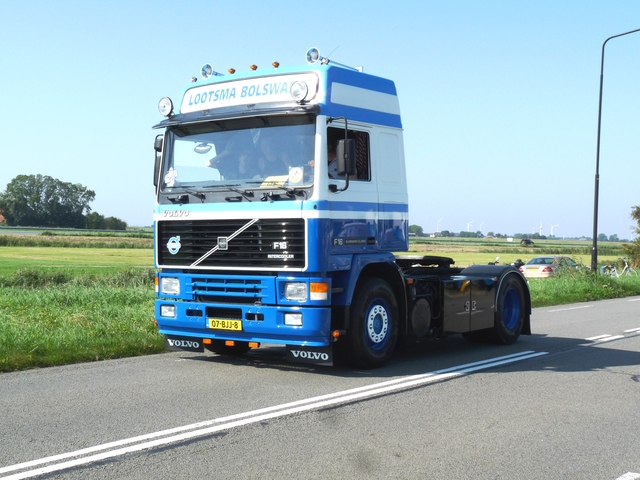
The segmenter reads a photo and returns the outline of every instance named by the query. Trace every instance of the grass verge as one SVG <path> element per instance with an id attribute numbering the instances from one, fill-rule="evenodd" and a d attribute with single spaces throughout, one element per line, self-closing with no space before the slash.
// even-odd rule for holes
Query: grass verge
<path id="1" fill-rule="evenodd" d="M 533 307 L 540 307 L 575 303 L 640 295 L 640 276 L 609 277 L 599 274 L 593 275 L 585 271 L 564 271 L 551 278 L 539 278 L 529 279 L 529 284 Z"/>
<path id="2" fill-rule="evenodd" d="M 55 270 L 35 270 L 23 269 L 10 276 L 0 276 L 0 372 L 157 353 L 164 351 L 163 341 L 154 325 L 153 304 L 154 300 L 153 277 L 155 272 L 151 269 L 131 269 L 108 275 L 78 277 Z"/>
<path id="3" fill-rule="evenodd" d="M 151 248 L 126 247 L 102 238 L 72 240 L 73 248 L 62 245 L 54 235 L 34 241 L 22 240 L 14 245 L 0 245 L 0 372 L 159 353 L 164 351 L 163 341 L 154 325 L 154 305 L 153 270 L 147 267 L 153 263 L 153 252 Z M 529 280 L 533 306 L 538 307 L 640 295 L 640 277 L 614 278 L 577 272 L 565 272 L 553 278 Z M 496 253 L 503 255 L 502 262 L 506 263 L 531 250 L 501 249 L 492 252 L 478 251 L 453 245 L 443 245 L 436 248 L 432 245 L 415 248 L 411 253 L 449 256 L 455 258 L 458 265 L 485 264 L 495 259 Z M 126 241 L 141 244 L 150 240 L 134 238 Z M 618 253 L 609 252 L 613 262 Z M 537 251 L 533 256 L 547 252 Z"/>

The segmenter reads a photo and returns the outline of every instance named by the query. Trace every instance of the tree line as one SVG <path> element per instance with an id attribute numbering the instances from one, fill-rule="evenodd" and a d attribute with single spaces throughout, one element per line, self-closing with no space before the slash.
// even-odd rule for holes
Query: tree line
<path id="1" fill-rule="evenodd" d="M 126 230 L 127 223 L 115 217 L 107 217 L 92 211 L 89 205 L 95 198 L 95 192 L 80 184 L 74 184 L 38 174 L 36 175 L 19 175 L 9 182 L 4 192 L 0 193 L 0 212 L 9 226 L 24 226 L 61 228 Z"/>

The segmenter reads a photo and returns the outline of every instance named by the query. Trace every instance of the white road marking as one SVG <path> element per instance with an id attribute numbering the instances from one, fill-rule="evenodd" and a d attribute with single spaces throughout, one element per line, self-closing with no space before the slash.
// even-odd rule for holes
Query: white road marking
<path id="1" fill-rule="evenodd" d="M 574 307 L 562 308 L 557 309 L 549 310 L 550 314 L 552 311 L 553 313 L 558 312 L 574 310 L 589 308 L 591 308 L 591 305 L 587 305 L 583 306 L 578 306 Z"/>
<path id="2" fill-rule="evenodd" d="M 630 302 L 640 301 L 640 298 L 636 298 L 632 299 L 627 300 Z"/>
<path id="3" fill-rule="evenodd" d="M 639 332 L 640 330 L 640 328 L 633 328 L 635 329 L 624 330 L 623 334 L 624 333 L 630 333 Z"/>
<path id="4" fill-rule="evenodd" d="M 640 473 L 626 472 L 628 473 L 626 473 L 620 477 L 619 477 L 615 480 L 635 480 L 640 479 Z"/>
<path id="5" fill-rule="evenodd" d="M 602 335 L 586 338 L 586 340 L 591 341 L 596 341 L 601 340 L 605 338 L 607 338 L 611 336 L 610 334 L 605 334 L 603 335 Z"/>
<path id="6" fill-rule="evenodd" d="M 624 335 L 612 335 L 597 341 L 600 343 L 611 341 L 623 338 L 625 338 Z"/>
<path id="7" fill-rule="evenodd" d="M 18 473 L 1 478 L 5 480 L 17 480 L 75 467 L 102 460 L 215 433 L 220 431 L 288 415 L 371 397 L 425 384 L 446 380 L 481 370 L 549 354 L 546 352 L 526 351 L 516 354 L 508 355 L 416 375 L 404 377 L 371 385 L 301 400 L 285 404 L 219 418 L 180 427 L 121 440 L 62 454 L 0 468 L 0 474 L 20 470 L 102 451 L 101 453 Z M 108 450 L 134 443 L 138 444 L 112 450 Z"/>
<path id="8" fill-rule="evenodd" d="M 625 338 L 624 335 L 612 335 L 606 334 L 608 335 L 602 335 L 594 337 L 587 338 L 586 340 L 593 341 L 601 343 L 610 341 L 622 338 Z"/>

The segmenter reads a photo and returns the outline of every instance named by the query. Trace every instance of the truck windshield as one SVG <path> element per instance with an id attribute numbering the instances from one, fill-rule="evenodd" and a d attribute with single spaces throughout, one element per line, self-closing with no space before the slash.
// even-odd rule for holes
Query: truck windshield
<path id="1" fill-rule="evenodd" d="M 222 189 L 232 187 L 238 189 L 252 189 L 282 187 L 302 187 L 311 185 L 313 177 L 315 130 L 315 120 L 313 116 L 302 115 L 293 117 L 260 117 L 244 119 L 218 121 L 173 127 L 167 133 L 166 150 L 163 173 L 162 191 L 171 192 L 185 189 L 194 190 Z"/>

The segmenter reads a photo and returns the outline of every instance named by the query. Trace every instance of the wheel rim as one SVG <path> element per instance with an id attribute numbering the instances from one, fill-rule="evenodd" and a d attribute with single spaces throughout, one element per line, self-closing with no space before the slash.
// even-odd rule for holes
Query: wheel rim
<path id="1" fill-rule="evenodd" d="M 521 302 L 518 293 L 515 288 L 511 288 L 506 291 L 503 302 L 502 311 L 502 316 L 504 325 L 507 329 L 512 330 L 517 327 L 521 314 Z"/>
<path id="2" fill-rule="evenodd" d="M 380 350 L 385 346 L 389 339 L 390 321 L 390 317 L 387 306 L 381 301 L 376 301 L 368 311 L 364 327 L 365 327 L 365 335 L 369 346 L 374 350 Z"/>

